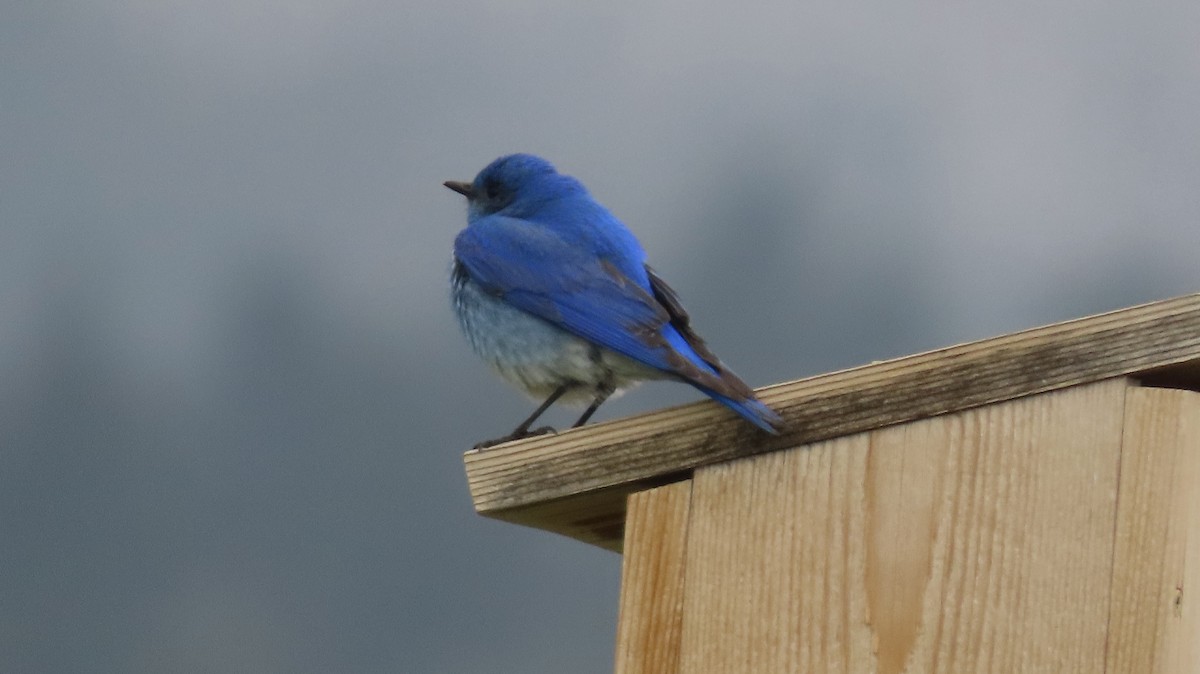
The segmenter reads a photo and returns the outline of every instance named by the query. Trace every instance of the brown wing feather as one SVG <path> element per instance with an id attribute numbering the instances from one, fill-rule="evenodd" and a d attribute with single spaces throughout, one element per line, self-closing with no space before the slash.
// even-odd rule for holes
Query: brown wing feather
<path id="1" fill-rule="evenodd" d="M 714 376 L 701 370 L 679 355 L 680 366 L 690 371 L 685 376 L 725 396 L 736 399 L 753 398 L 753 390 L 731 371 L 725 367 L 690 325 L 690 318 L 673 289 L 651 268 L 647 264 L 646 269 L 655 300 L 667 311 L 670 323 L 700 357 L 718 373 Z M 671 358 L 673 365 L 676 358 Z M 720 382 L 717 386 L 713 382 Z"/>

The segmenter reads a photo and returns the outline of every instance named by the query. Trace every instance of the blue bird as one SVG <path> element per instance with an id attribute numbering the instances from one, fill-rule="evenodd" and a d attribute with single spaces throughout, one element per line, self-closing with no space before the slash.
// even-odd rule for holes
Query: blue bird
<path id="1" fill-rule="evenodd" d="M 509 435 L 476 446 L 483 447 L 555 430 L 545 427 L 529 431 L 536 419 L 558 400 L 588 405 L 573 427 L 582 426 L 609 397 L 644 380 L 671 379 L 689 383 L 768 433 L 778 433 L 784 426 L 778 414 L 756 399 L 752 390 L 718 360 L 693 329 L 676 293 L 645 263 L 646 255 L 634 235 L 574 178 L 559 173 L 547 160 L 524 153 L 497 158 L 470 182 L 448 181 L 443 185 L 468 198 L 468 226 L 455 238 L 452 274 L 452 302 L 462 329 L 474 350 L 506 380 L 544 402 Z"/>

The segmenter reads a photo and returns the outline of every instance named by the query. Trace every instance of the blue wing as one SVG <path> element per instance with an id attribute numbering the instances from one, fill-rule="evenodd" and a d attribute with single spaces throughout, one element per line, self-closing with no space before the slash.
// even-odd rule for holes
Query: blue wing
<path id="1" fill-rule="evenodd" d="M 479 220 L 459 234 L 455 242 L 455 254 L 473 279 L 487 291 L 515 306 L 572 333 L 656 368 L 671 371 L 662 340 L 650 339 L 670 318 L 644 287 L 620 271 L 615 263 L 569 243 L 553 230 L 518 219 L 495 215 Z"/>
<path id="2" fill-rule="evenodd" d="M 645 266 L 640 249 L 617 252 L 611 245 L 585 246 L 577 239 L 569 242 L 551 228 L 515 218 L 494 215 L 480 219 L 459 234 L 455 242 L 455 255 L 475 282 L 504 301 L 587 340 L 684 379 L 768 431 L 779 425 L 779 417 L 755 399 L 752 390 L 722 365 L 692 330 L 674 292 Z"/>

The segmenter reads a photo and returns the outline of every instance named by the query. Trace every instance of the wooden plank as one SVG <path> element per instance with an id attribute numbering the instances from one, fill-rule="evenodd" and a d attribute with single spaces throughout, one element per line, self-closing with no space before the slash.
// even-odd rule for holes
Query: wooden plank
<path id="1" fill-rule="evenodd" d="M 764 435 L 715 403 L 704 402 L 467 453 L 464 458 L 475 509 L 483 515 L 555 531 L 564 531 L 564 523 L 541 509 L 541 504 L 603 489 L 634 490 L 647 481 L 660 483 L 685 477 L 698 467 L 1021 397 L 1126 375 L 1146 376 L 1192 387 L 1200 382 L 1200 293 L 761 389 L 761 397 L 784 416 L 790 431 L 776 437 Z M 623 515 L 621 500 L 613 499 L 615 510 L 605 515 L 614 522 Z"/>
<path id="2" fill-rule="evenodd" d="M 622 539 L 625 522 L 625 502 L 629 495 L 627 489 L 614 487 L 592 491 L 569 498 L 558 499 L 539 504 L 539 513 L 542 518 L 555 522 L 554 532 L 619 553 L 622 549 Z M 522 524 L 536 525 L 523 522 L 516 522 Z"/>
<path id="3" fill-rule="evenodd" d="M 1107 381 L 696 470 L 693 480 L 685 588 L 681 672 L 788 673 L 792 672 L 1094 673 L 1104 670 L 1125 381 Z"/>
<path id="4" fill-rule="evenodd" d="M 862 587 L 865 559 L 861 538 L 865 511 L 862 491 L 868 443 L 865 434 L 820 443 L 809 449 L 785 451 L 698 470 L 693 480 L 693 499 L 685 587 L 681 672 L 700 673 L 870 672 L 871 634 L 865 627 L 866 603 Z"/>
<path id="5" fill-rule="evenodd" d="M 678 672 L 682 619 L 685 558 L 690 510 L 691 481 L 684 481 L 630 495 L 626 527 L 616 653 L 616 673 L 621 674 L 673 674 Z"/>
<path id="6" fill-rule="evenodd" d="M 1195 599 L 1200 592 L 1200 394 L 1189 391 L 1157 389 L 1131 389 L 1127 395 L 1110 618 L 1110 634 L 1105 672 L 1135 674 L 1195 674 L 1200 671 L 1200 606 Z"/>

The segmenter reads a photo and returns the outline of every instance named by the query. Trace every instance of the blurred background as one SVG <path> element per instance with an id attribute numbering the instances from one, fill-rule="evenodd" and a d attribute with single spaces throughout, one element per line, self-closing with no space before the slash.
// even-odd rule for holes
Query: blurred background
<path id="1" fill-rule="evenodd" d="M 458 334 L 446 290 L 451 241 L 465 222 L 465 203 L 440 182 L 471 177 L 498 154 L 536 151 L 581 180 L 640 236 L 655 267 L 679 291 L 710 346 L 752 385 L 762 385 L 1200 290 L 1200 2 L 930 2 L 683 3 L 664 0 L 602 3 L 284 0 L 5 2 L 0 40 L 0 670 L 7 672 L 611 672 L 620 557 L 561 537 L 482 519 L 472 512 L 460 457 L 475 442 L 507 432 L 534 406 L 485 369 Z M 653 383 L 601 409 L 600 421 L 699 398 L 687 386 Z"/>

